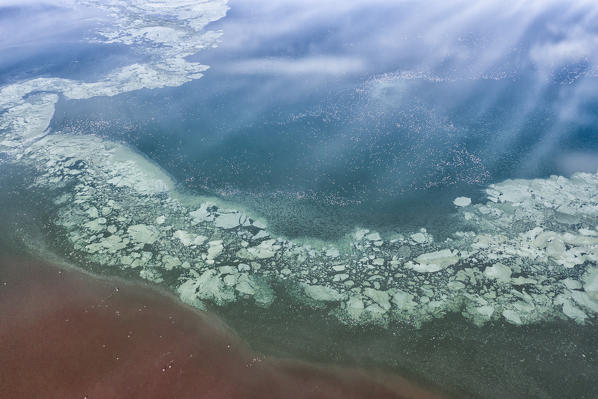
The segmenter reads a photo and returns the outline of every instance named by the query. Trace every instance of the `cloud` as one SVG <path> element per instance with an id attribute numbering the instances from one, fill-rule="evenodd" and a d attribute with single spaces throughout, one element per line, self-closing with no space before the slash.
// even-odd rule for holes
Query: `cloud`
<path id="1" fill-rule="evenodd" d="M 73 34 L 73 32 L 88 28 L 91 18 L 97 17 L 97 11 L 88 8 L 84 9 L 75 6 L 71 0 L 54 0 L 50 2 L 30 0 L 17 1 L 9 0 L 0 0 L 0 49 L 22 46 L 38 46 L 60 40 L 67 41 L 73 41 L 75 37 L 80 37 L 82 33 Z M 2 56 L 7 57 L 13 55 L 5 52 Z"/>
<path id="2" fill-rule="evenodd" d="M 511 77 L 530 68 L 536 68 L 549 73 L 565 64 L 587 59 L 591 67 L 598 65 L 597 52 L 598 3 L 588 0 L 569 2 L 562 0 L 518 0 L 506 1 L 494 0 L 480 1 L 462 0 L 440 1 L 400 1 L 378 0 L 373 4 L 366 0 L 344 1 L 303 1 L 291 0 L 283 2 L 238 0 L 231 7 L 231 15 L 221 23 L 224 35 L 221 49 L 247 58 L 264 57 L 291 54 L 309 58 L 326 56 L 331 53 L 348 57 L 356 55 L 368 60 L 368 66 L 379 66 L 380 72 L 411 71 L 415 73 L 465 79 L 491 77 Z"/>
<path id="3" fill-rule="evenodd" d="M 0 0 L 0 7 L 16 7 L 31 6 L 60 7 L 74 6 L 76 0 L 47 0 L 43 1 L 37 0 Z"/>
<path id="4" fill-rule="evenodd" d="M 531 48 L 530 53 L 530 58 L 538 67 L 545 68 L 552 68 L 558 66 L 583 62 L 588 63 L 596 63 L 598 56 L 596 49 L 598 49 L 598 33 L 592 33 L 583 28 L 578 26 L 567 32 L 564 38 L 556 41 L 540 43 Z"/>
<path id="5" fill-rule="evenodd" d="M 566 175 L 570 175 L 576 172 L 583 172 L 596 173 L 598 170 L 598 153 L 582 152 L 567 152 L 559 156 L 557 163 L 559 168 L 559 172 Z"/>
<path id="6" fill-rule="evenodd" d="M 312 57 L 306 57 L 297 59 L 293 58 L 256 58 L 230 63 L 226 66 L 222 67 L 227 72 L 236 74 L 259 75 L 263 74 L 270 75 L 290 75 L 294 76 L 299 75 L 342 75 L 362 72 L 365 68 L 365 64 L 364 60 L 355 57 L 316 56 Z"/>

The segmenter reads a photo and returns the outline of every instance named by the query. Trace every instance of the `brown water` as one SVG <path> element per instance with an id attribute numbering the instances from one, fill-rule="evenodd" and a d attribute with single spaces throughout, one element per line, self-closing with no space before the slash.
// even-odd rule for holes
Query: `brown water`
<path id="1" fill-rule="evenodd" d="M 112 279 L 100 279 L 75 270 L 20 258 L 0 257 L 0 362 L 2 369 L 0 376 L 0 398 L 316 398 L 440 398 L 438 394 L 427 391 L 396 375 L 368 372 L 354 368 L 328 367 L 297 361 L 264 356 L 250 350 L 239 337 L 216 317 L 187 308 L 169 295 L 149 287 Z"/>

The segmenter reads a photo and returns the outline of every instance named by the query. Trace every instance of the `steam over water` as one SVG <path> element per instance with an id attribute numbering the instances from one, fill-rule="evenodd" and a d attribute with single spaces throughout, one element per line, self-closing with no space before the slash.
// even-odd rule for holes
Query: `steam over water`
<path id="1" fill-rule="evenodd" d="M 0 234 L 0 247 L 6 257 L 40 257 L 102 275 L 144 281 L 167 290 L 188 306 L 218 315 L 260 354 L 401 374 L 442 394 L 458 397 L 595 397 L 598 392 L 591 376 L 596 374 L 596 316 L 598 312 L 598 57 L 598 7 L 591 2 L 537 1 L 517 2 L 307 2 L 67 0 L 54 2 L 0 2 L 0 216 L 6 221 Z M 329 382 L 346 389 L 349 385 L 332 372 Z"/>

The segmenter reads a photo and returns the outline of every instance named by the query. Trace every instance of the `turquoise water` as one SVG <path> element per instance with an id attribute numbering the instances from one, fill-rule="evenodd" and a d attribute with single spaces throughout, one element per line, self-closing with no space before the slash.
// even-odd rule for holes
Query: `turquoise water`
<path id="1" fill-rule="evenodd" d="M 212 67 L 201 80 L 155 92 L 131 92 L 110 100 L 102 97 L 59 104 L 53 123 L 54 130 L 78 133 L 90 130 L 105 137 L 130 143 L 167 169 L 185 189 L 242 202 L 271 219 L 272 226 L 280 233 L 293 237 L 339 238 L 358 225 L 391 231 L 397 226 L 436 226 L 441 233 L 442 217 L 452 212 L 451 199 L 459 195 L 481 198 L 480 191 L 489 184 L 511 178 L 547 177 L 551 174 L 567 175 L 582 170 L 592 172 L 598 167 L 598 147 L 594 132 L 598 102 L 589 88 L 598 84 L 589 61 L 568 63 L 546 73 L 528 54 L 549 39 L 547 24 L 558 19 L 552 6 L 541 12 L 520 37 L 500 37 L 500 22 L 484 30 L 485 18 L 467 20 L 462 27 L 446 27 L 448 39 L 427 42 L 419 38 L 432 28 L 436 14 L 412 3 L 366 7 L 362 4 L 336 10 L 321 5 L 303 25 L 294 25 L 286 7 L 247 4 L 241 1 L 232 5 L 227 17 L 210 25 L 224 32 L 219 47 L 203 51 L 194 57 Z M 476 65 L 476 54 L 497 53 L 491 65 Z M 292 4 L 288 6 L 300 19 L 313 5 Z M 410 15 L 432 25 L 413 28 L 407 23 Z M 452 46 L 446 56 L 435 52 L 444 40 Z M 289 27 L 277 32 L 278 21 L 289 19 Z M 563 22 L 563 27 L 575 23 L 577 16 Z M 457 58 L 463 51 L 472 63 Z M 575 108 L 570 116 L 557 110 Z M 382 34 L 396 40 L 376 40 Z M 302 215 L 289 220 L 289 213 Z M 243 28 L 244 35 L 232 37 Z"/>
<path id="2" fill-rule="evenodd" d="M 389 329 L 376 327 L 349 328 L 330 319 L 325 312 L 297 306 L 290 299 L 282 299 L 268 311 L 251 306 L 235 305 L 213 310 L 227 322 L 254 349 L 272 356 L 377 369 L 391 370 L 420 383 L 459 398 L 544 397 L 593 397 L 595 390 L 593 377 L 596 373 L 595 326 L 580 327 L 564 321 L 521 327 L 500 323 L 492 323 L 481 328 L 472 325 L 456 315 L 428 323 L 418 330 L 398 323 Z M 25 256 L 32 251 L 27 245 L 33 243 L 47 251 L 61 252 L 66 250 L 62 243 L 53 241 L 57 234 L 46 227 L 51 224 L 54 205 L 46 201 L 42 192 L 27 190 L 32 171 L 4 167 L 4 173 L 0 179 L 0 200 L 7 205 L 0 210 L 2 219 L 0 247 L 3 254 Z M 91 270 L 107 273 L 101 266 Z"/>
<path id="3" fill-rule="evenodd" d="M 373 99 L 362 93 L 373 82 L 360 80 L 350 90 L 345 82 L 301 93 L 285 93 L 282 99 L 273 93 L 268 99 L 255 101 L 256 94 L 267 80 L 259 77 L 239 78 L 210 72 L 205 78 L 195 83 L 162 92 L 126 95 L 121 99 L 94 99 L 84 102 L 59 104 L 53 126 L 55 130 L 76 133 L 89 129 L 105 137 L 131 143 L 167 169 L 185 189 L 241 202 L 268 217 L 278 232 L 290 236 L 316 236 L 320 238 L 337 238 L 360 226 L 392 231 L 395 226 L 436 226 L 441 233 L 442 218 L 453 212 L 452 199 L 460 195 L 481 198 L 481 191 L 489 184 L 511 178 L 547 177 L 551 174 L 569 175 L 576 167 L 590 171 L 595 165 L 597 146 L 592 127 L 595 123 L 596 101 L 586 103 L 588 119 L 561 122 L 553 109 L 559 104 L 562 87 L 556 83 L 547 86 L 528 115 L 521 115 L 533 83 L 521 78 L 516 81 L 484 81 L 472 83 L 419 82 L 395 84 Z M 559 137 L 550 148 L 540 148 L 550 133 Z M 495 96 L 492 105 L 486 103 L 490 92 Z M 461 97 L 455 104 L 454 93 Z M 289 220 L 292 213 L 300 216 Z"/>
<path id="4" fill-rule="evenodd" d="M 0 249 L 54 257 L 97 273 L 144 279 L 174 292 L 185 303 L 217 313 L 259 351 L 311 360 L 389 369 L 459 397 L 594 397 L 596 315 L 598 311 L 598 151 L 598 60 L 592 45 L 598 38 L 595 6 L 589 3 L 501 4 L 390 2 L 348 4 L 219 2 L 193 10 L 182 0 L 170 9 L 144 2 L 107 11 L 104 3 L 91 1 L 71 6 L 0 6 L 1 32 L 15 32 L 0 41 L 0 202 L 4 221 Z M 42 24 L 27 24 L 35 16 Z M 58 25 L 52 36 L 43 33 Z"/>

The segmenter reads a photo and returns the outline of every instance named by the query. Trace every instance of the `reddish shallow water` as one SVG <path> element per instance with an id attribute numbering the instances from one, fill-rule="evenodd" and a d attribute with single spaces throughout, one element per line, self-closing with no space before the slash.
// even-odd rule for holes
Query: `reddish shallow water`
<path id="1" fill-rule="evenodd" d="M 285 398 L 439 398 L 436 394 L 430 393 L 399 377 L 367 374 L 361 370 L 317 366 L 302 362 L 270 358 L 254 354 L 228 329 L 214 317 L 196 312 L 180 304 L 173 298 L 154 289 L 120 281 L 95 278 L 74 270 L 23 260 L 0 258 L 0 398 Z"/>

